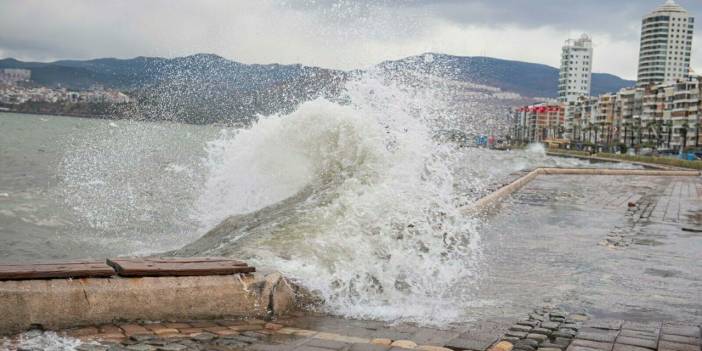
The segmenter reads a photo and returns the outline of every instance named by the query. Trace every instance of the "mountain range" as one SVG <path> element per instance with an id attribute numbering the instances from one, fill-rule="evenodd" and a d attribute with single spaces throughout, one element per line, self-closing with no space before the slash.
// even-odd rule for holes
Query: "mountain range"
<path id="1" fill-rule="evenodd" d="M 140 57 L 129 59 L 106 58 L 89 60 L 64 60 L 46 63 L 21 61 L 11 58 L 0 60 L 0 68 L 26 68 L 32 70 L 32 81 L 36 84 L 53 87 L 60 86 L 72 89 L 85 89 L 95 85 L 126 91 L 138 99 L 137 110 L 130 112 L 158 119 L 186 120 L 195 123 L 205 123 L 230 119 L 234 116 L 253 116 L 257 114 L 269 114 L 294 107 L 297 103 L 319 96 L 336 96 L 348 78 L 363 71 L 347 71 L 299 65 L 265 64 L 244 64 L 211 54 L 198 54 L 178 58 Z M 504 91 L 517 93 L 526 98 L 549 98 L 557 96 L 559 70 L 546 65 L 486 57 L 466 57 L 432 53 L 426 53 L 397 60 L 383 62 L 371 68 L 389 72 L 411 72 L 436 76 L 459 82 L 480 84 L 499 88 Z M 592 79 L 592 95 L 615 91 L 636 84 L 610 74 L 594 73 Z"/>

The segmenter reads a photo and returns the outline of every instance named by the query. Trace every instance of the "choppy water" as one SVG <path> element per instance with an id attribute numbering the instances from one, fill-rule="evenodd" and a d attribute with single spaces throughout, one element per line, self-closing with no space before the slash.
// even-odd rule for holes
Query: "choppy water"
<path id="1" fill-rule="evenodd" d="M 435 141 L 435 131 L 460 116 L 448 114 L 430 91 L 406 90 L 379 80 L 369 79 L 350 83 L 343 103 L 318 100 L 307 102 L 289 115 L 264 117 L 249 129 L 235 130 L 219 127 L 6 114 L 0 116 L 0 261 L 152 254 L 167 251 L 183 255 L 228 255 L 248 260 L 258 266 L 280 270 L 325 298 L 324 310 L 347 316 L 440 325 L 467 320 L 498 311 L 512 317 L 541 303 L 548 287 L 536 281 L 523 281 L 529 288 L 521 294 L 500 293 L 515 286 L 492 278 L 500 275 L 490 267 L 503 267 L 502 273 L 525 263 L 506 255 L 499 265 L 492 264 L 494 251 L 504 246 L 501 240 L 516 232 L 533 233 L 534 223 L 511 227 L 512 217 L 474 218 L 457 209 L 516 171 L 539 166 L 595 166 L 579 160 L 547 157 L 540 148 L 506 152 L 461 147 Z M 534 270 L 549 263 L 534 260 Z"/>

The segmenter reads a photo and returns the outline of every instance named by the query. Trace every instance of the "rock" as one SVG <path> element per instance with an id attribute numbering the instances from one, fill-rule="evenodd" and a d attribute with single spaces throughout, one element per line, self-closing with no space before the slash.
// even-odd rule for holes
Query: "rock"
<path id="1" fill-rule="evenodd" d="M 155 339 L 155 336 L 148 334 L 136 334 L 130 336 L 130 339 L 138 343 L 140 343 L 151 340 Z"/>
<path id="2" fill-rule="evenodd" d="M 384 345 L 389 346 L 392 344 L 392 340 L 391 339 L 383 338 L 374 338 L 376 339 L 372 339 L 370 343 L 373 344 L 380 345 Z"/>
<path id="3" fill-rule="evenodd" d="M 392 346 L 404 348 L 409 349 L 414 349 L 418 346 L 417 345 L 415 342 L 408 340 L 397 340 L 393 342 L 392 341 L 391 346 Z"/>
<path id="4" fill-rule="evenodd" d="M 501 341 L 489 348 L 489 351 L 513 351 L 511 350 L 515 347 L 514 346 L 511 342 L 505 341 Z"/>
<path id="5" fill-rule="evenodd" d="M 528 333 L 524 332 L 512 331 L 506 331 L 508 332 L 504 335 L 509 336 L 516 337 L 521 339 L 526 337 Z"/>

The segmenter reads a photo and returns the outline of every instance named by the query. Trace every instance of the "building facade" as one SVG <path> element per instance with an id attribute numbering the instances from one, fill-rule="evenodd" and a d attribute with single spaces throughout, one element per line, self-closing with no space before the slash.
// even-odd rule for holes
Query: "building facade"
<path id="1" fill-rule="evenodd" d="M 580 96 L 575 101 L 525 106 L 515 111 L 515 131 L 522 131 L 514 139 L 525 142 L 538 142 L 563 138 L 575 147 L 592 146 L 605 150 L 615 150 L 621 147 L 676 152 L 693 147 L 699 147 L 702 124 L 702 76 L 690 76 L 676 81 L 654 84 L 649 84 L 623 89 L 616 93 L 603 94 L 597 97 Z"/>
<path id="2" fill-rule="evenodd" d="M 559 100 L 563 102 L 574 101 L 580 96 L 589 96 L 591 91 L 592 62 L 593 50 L 591 38 L 584 33 L 579 39 L 571 39 L 567 40 L 562 48 L 559 81 Z"/>
<path id="3" fill-rule="evenodd" d="M 665 4 L 643 18 L 642 22 L 638 76 L 638 85 L 655 84 L 683 79 L 688 76 L 692 49 L 692 42 L 694 30 L 694 19 L 687 11 L 672 0 L 667 0 Z"/>
<path id="4" fill-rule="evenodd" d="M 8 68 L 4 69 L 0 69 L 0 83 L 9 84 L 13 84 L 17 82 L 25 81 L 29 81 L 31 78 L 31 71 L 26 69 L 13 69 Z"/>

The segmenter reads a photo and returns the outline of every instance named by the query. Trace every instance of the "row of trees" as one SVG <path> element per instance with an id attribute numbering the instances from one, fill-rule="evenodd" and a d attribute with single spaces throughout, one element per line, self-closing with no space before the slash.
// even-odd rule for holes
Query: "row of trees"
<path id="1" fill-rule="evenodd" d="M 594 123 L 589 122 L 585 125 L 574 125 L 571 135 L 571 143 L 577 146 L 593 146 L 611 150 L 616 147 L 665 149 L 672 150 L 673 124 L 671 120 L 665 120 L 661 119 L 641 122 L 629 119 L 616 126 L 610 122 Z M 536 129 L 525 126 L 515 126 L 513 130 L 514 140 L 520 141 L 524 143 L 532 142 L 536 140 L 557 139 L 563 138 L 565 133 L 563 126 L 552 126 Z M 688 133 L 694 133 L 694 147 L 699 148 L 699 133 L 700 123 L 690 123 L 686 121 L 677 129 L 682 143 L 682 150 L 688 149 Z"/>

